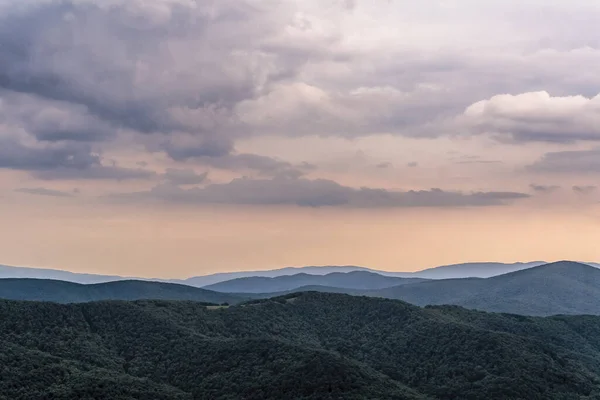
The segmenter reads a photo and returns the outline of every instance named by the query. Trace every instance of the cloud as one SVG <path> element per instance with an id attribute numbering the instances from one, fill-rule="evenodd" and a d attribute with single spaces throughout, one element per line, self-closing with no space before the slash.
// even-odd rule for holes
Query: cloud
<path id="1" fill-rule="evenodd" d="M 548 152 L 541 159 L 528 166 L 527 169 L 534 172 L 549 173 L 577 174 L 581 175 L 594 174 L 600 173 L 600 149 L 593 150 L 573 151 Z"/>
<path id="2" fill-rule="evenodd" d="M 347 138 L 387 134 L 418 138 L 490 133 L 504 140 L 565 142 L 600 139 L 596 114 L 598 100 L 594 88 L 600 87 L 600 77 L 592 69 L 579 66 L 600 64 L 600 52 L 592 21 L 599 15 L 598 8 L 579 2 L 577 7 L 555 4 L 545 6 L 548 20 L 531 22 L 538 9 L 536 4 L 508 5 L 504 2 L 489 0 L 484 7 L 473 1 L 422 5 L 417 2 L 367 2 L 336 0 L 325 6 L 319 1 L 194 0 L 32 0 L 17 2 L 0 1 L 0 144 L 0 168 L 26 170 L 43 179 L 148 179 L 155 175 L 151 171 L 104 165 L 103 160 L 112 152 L 150 161 L 147 152 L 160 159 L 165 154 L 179 168 L 210 167 L 265 177 L 304 177 L 311 168 L 284 160 L 243 152 L 239 143 L 261 137 L 333 136 Z M 577 23 L 577 29 L 556 30 L 560 18 Z M 510 15 L 510 26 L 497 20 L 497 15 Z"/>
<path id="3" fill-rule="evenodd" d="M 172 203 L 252 205 L 293 205 L 303 207 L 330 207 L 375 208 L 429 207 L 457 207 L 502 205 L 514 200 L 529 198 L 528 194 L 511 192 L 475 192 L 471 193 L 451 192 L 438 189 L 405 192 L 368 188 L 354 188 L 341 185 L 331 180 L 319 179 L 314 180 L 281 178 L 263 179 L 238 178 L 223 184 L 212 184 L 202 188 L 183 189 L 175 185 L 169 184 L 158 185 L 149 191 L 115 195 L 115 199 L 134 201 L 162 201 Z"/>
<path id="4" fill-rule="evenodd" d="M 115 137 L 116 131 L 110 124 L 97 118 L 90 114 L 86 106 L 60 101 L 44 99 L 39 97 L 26 94 L 6 92 L 0 92 L 0 122 L 6 130 L 24 130 L 40 142 L 56 142 L 65 141 L 84 142 L 105 141 Z"/>
<path id="5" fill-rule="evenodd" d="M 87 143 L 71 142 L 35 142 L 31 144 L 26 144 L 0 136 L 0 169 L 10 169 L 30 171 L 34 177 L 44 180 L 58 180 L 62 179 L 71 180 L 85 179 L 100 180 L 117 180 L 150 179 L 156 175 L 153 171 L 137 168 L 126 168 L 113 165 L 104 165 L 102 157 L 93 151 L 92 147 Z"/>
<path id="6" fill-rule="evenodd" d="M 154 171 L 138 168 L 129 168 L 114 166 L 94 165 L 89 167 L 81 169 L 65 168 L 60 168 L 45 170 L 35 171 L 34 176 L 43 180 L 114 180 L 118 181 L 129 180 L 148 180 L 158 176 Z"/>
<path id="7" fill-rule="evenodd" d="M 540 141 L 569 143 L 581 140 L 592 141 L 600 140 L 600 96 L 589 98 L 579 95 L 575 96 L 553 97 L 547 91 L 510 95 L 499 95 L 473 104 L 466 109 L 463 115 L 463 121 L 474 133 L 484 133 L 501 137 L 508 137 L 516 141 Z"/>
<path id="8" fill-rule="evenodd" d="M 582 195 L 587 195 L 591 194 L 597 190 L 597 186 L 593 186 L 589 185 L 590 186 L 573 186 L 572 189 L 575 193 Z"/>
<path id="9" fill-rule="evenodd" d="M 165 171 L 164 178 L 170 183 L 176 185 L 194 185 L 202 183 L 206 181 L 209 172 L 198 174 L 192 169 L 182 169 L 170 168 Z"/>
<path id="10" fill-rule="evenodd" d="M 37 188 L 19 188 L 14 191 L 18 192 L 35 195 L 49 196 L 54 197 L 74 197 L 73 193 L 72 193 L 39 187 Z"/>
<path id="11" fill-rule="evenodd" d="M 530 187 L 534 192 L 539 193 L 544 193 L 542 194 L 550 193 L 554 192 L 560 189 L 561 187 L 557 185 L 548 185 L 530 184 Z"/>
<path id="12" fill-rule="evenodd" d="M 9 137 L 8 138 L 0 136 L 0 168 L 36 171 L 47 170 L 59 168 L 72 169 L 85 169 L 100 163 L 100 159 L 99 155 L 95 154 L 92 149 L 88 144 L 75 143 L 38 143 L 26 144 Z"/>

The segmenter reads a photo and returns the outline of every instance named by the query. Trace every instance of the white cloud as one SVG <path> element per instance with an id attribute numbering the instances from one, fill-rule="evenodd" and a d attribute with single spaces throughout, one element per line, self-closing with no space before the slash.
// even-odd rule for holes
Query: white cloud
<path id="1" fill-rule="evenodd" d="M 469 106 L 464 112 L 462 121 L 476 133 L 506 136 L 518 141 L 534 141 L 571 142 L 581 140 L 600 140 L 600 96 L 589 98 L 580 95 L 572 96 L 551 96 L 547 91 L 510 95 L 497 95 L 487 100 L 480 101 Z"/>

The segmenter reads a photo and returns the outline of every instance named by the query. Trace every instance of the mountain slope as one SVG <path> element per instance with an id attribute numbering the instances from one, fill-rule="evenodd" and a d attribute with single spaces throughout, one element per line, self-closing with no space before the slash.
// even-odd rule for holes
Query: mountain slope
<path id="1" fill-rule="evenodd" d="M 324 275 L 318 275 L 300 274 L 270 278 L 268 277 L 257 277 L 239 278 L 203 287 L 207 289 L 221 292 L 244 293 L 254 293 L 281 292 L 293 290 L 305 286 L 324 286 L 348 289 L 378 289 L 412 283 L 422 282 L 422 279 L 416 278 L 402 278 L 385 276 L 370 272 L 364 271 L 354 271 L 343 273 L 337 272 Z"/>
<path id="2" fill-rule="evenodd" d="M 127 280 L 87 285 L 55 280 L 25 279 L 0 279 L 0 298 L 14 300 L 47 301 L 62 303 L 75 303 L 104 300 L 137 300 L 141 299 L 174 300 L 187 300 L 211 303 L 234 303 L 246 300 L 247 297 L 237 295 L 221 293 L 188 286 L 168 283 Z"/>
<path id="3" fill-rule="evenodd" d="M 471 278 L 487 278 L 526 269 L 546 264 L 544 261 L 536 261 L 534 262 L 521 263 L 521 262 L 511 264 L 494 262 L 481 262 L 457 264 L 436 267 L 415 272 L 414 276 L 427 279 L 448 279 Z"/>
<path id="4" fill-rule="evenodd" d="M 494 312 L 505 312 L 529 315 L 575 314 L 600 314 L 600 269 L 584 264 L 565 261 L 530 268 L 507 274 L 484 279 L 457 279 L 428 281 L 421 283 L 401 286 L 363 293 L 369 295 L 404 300 L 417 305 L 440 304 L 451 304 Z"/>
<path id="5" fill-rule="evenodd" d="M 13 278 L 49 279 L 58 280 L 84 284 L 90 284 L 107 282 L 128 279 L 120 276 L 110 275 L 101 275 L 81 273 L 76 273 L 62 270 L 38 268 L 19 267 L 0 265 L 0 279 Z"/>
<path id="6" fill-rule="evenodd" d="M 72 282 L 86 284 L 100 283 L 121 280 L 139 280 L 175 283 L 198 287 L 202 287 L 234 279 L 252 277 L 274 277 L 294 275 L 302 273 L 313 275 L 325 275 L 337 272 L 343 273 L 357 271 L 370 272 L 385 276 L 405 278 L 438 279 L 444 279 L 474 277 L 489 277 L 507 273 L 543 264 L 543 262 L 517 263 L 513 264 L 493 263 L 470 263 L 442 266 L 415 272 L 397 272 L 383 271 L 356 266 L 323 266 L 289 267 L 271 270 L 230 272 L 191 277 L 186 279 L 167 279 L 126 277 L 110 275 L 98 275 L 48 269 L 4 266 L 0 265 L 0 278 L 25 278 L 62 280 Z M 600 265 L 593 263 L 586 263 L 596 267 Z"/>
<path id="7" fill-rule="evenodd" d="M 0 382 L 0 393 L 10 399 L 45 398 L 143 399 L 148 398 L 179 399 L 420 399 L 594 399 L 600 396 L 600 318 L 583 316 L 539 318 L 483 313 L 445 306 L 422 309 L 399 301 L 323 293 L 301 293 L 212 311 L 194 302 L 143 301 L 137 302 L 103 302 L 63 305 L 48 303 L 0 301 L 0 358 L 3 378 Z"/>

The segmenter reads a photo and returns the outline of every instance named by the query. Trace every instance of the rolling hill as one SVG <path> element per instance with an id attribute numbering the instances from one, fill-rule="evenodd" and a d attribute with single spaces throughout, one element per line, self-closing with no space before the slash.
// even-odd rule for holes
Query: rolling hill
<path id="1" fill-rule="evenodd" d="M 533 315 L 572 314 L 593 314 L 600 315 L 600 269 L 581 263 L 563 261 L 526 269 L 485 279 L 472 278 L 466 279 L 433 280 L 415 284 L 405 285 L 362 293 L 366 295 L 397 299 L 401 299 L 416 305 L 450 304 L 488 311 Z"/>
<path id="2" fill-rule="evenodd" d="M 502 274 L 542 264 L 544 262 L 519 263 L 509 264 L 480 262 L 448 265 L 415 272 L 397 272 L 383 271 L 357 266 L 322 266 L 288 267 L 273 270 L 229 272 L 198 276 L 182 279 L 168 279 L 127 277 L 112 275 L 101 275 L 80 273 L 51 269 L 7 266 L 0 265 L 0 278 L 20 278 L 53 279 L 85 284 L 101 283 L 122 280 L 139 280 L 165 282 L 183 284 L 190 286 L 202 287 L 234 279 L 253 277 L 275 277 L 301 274 L 322 275 L 359 271 L 376 273 L 380 275 L 405 278 L 440 279 L 475 277 L 488 277 Z M 598 264 L 590 263 L 589 264 L 598 267 Z"/>
<path id="3" fill-rule="evenodd" d="M 581 316 L 540 318 L 478 312 L 451 306 L 420 308 L 400 301 L 322 293 L 303 293 L 213 310 L 194 302 L 149 301 L 127 302 L 99 302 L 63 305 L 51 303 L 0 301 L 0 397 L 13 400 L 46 398 L 61 399 L 86 398 L 103 399 L 262 399 L 516 399 L 539 400 L 566 399 L 597 399 L 600 394 L 600 317 Z"/>
<path id="4" fill-rule="evenodd" d="M 487 278 L 526 269 L 545 264 L 547 262 L 539 261 L 529 262 L 524 263 L 520 262 L 510 264 L 506 263 L 488 262 L 481 262 L 457 264 L 436 267 L 423 270 L 413 273 L 414 276 L 427 279 L 449 279 L 472 278 Z"/>
<path id="5" fill-rule="evenodd" d="M 424 279 L 414 278 L 404 278 L 385 276 L 370 272 L 364 271 L 353 271 L 344 273 L 338 272 L 323 275 L 310 275 L 305 273 L 293 275 L 282 276 L 270 278 L 268 277 L 257 277 L 239 278 L 203 287 L 206 289 L 222 292 L 243 293 L 254 293 L 281 292 L 293 290 L 307 286 L 322 286 L 347 289 L 358 289 L 362 290 L 377 289 L 407 284 L 420 282 Z"/>
<path id="6" fill-rule="evenodd" d="M 128 280 L 86 285 L 63 281 L 55 280 L 27 279 L 0 279 L 0 299 L 39 301 L 47 301 L 61 303 L 76 303 L 105 300 L 131 300 L 146 299 L 169 300 L 187 300 L 211 303 L 236 303 L 249 298 L 238 295 L 228 294 L 182 285 L 168 283 Z"/>

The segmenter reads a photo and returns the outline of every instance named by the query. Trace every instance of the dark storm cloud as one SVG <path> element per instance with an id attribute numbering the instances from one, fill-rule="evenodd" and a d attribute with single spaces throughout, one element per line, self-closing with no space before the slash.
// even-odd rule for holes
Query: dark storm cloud
<path id="1" fill-rule="evenodd" d="M 58 197 L 74 197 L 73 193 L 72 193 L 39 187 L 37 188 L 19 188 L 14 191 L 28 194 L 45 196 Z"/>
<path id="2" fill-rule="evenodd" d="M 439 189 L 401 192 L 382 189 L 364 188 L 357 189 L 341 185 L 331 180 L 319 179 L 315 180 L 278 178 L 268 179 L 259 179 L 239 178 L 225 184 L 212 184 L 202 188 L 183 189 L 175 185 L 167 184 L 160 185 L 147 192 L 114 195 L 116 199 L 137 201 L 150 200 L 174 203 L 207 204 L 264 205 L 294 205 L 302 207 L 330 207 L 375 208 L 429 207 L 455 207 L 503 205 L 510 201 L 527 198 L 528 194 L 511 192 L 476 192 L 470 193 L 450 192 Z"/>

